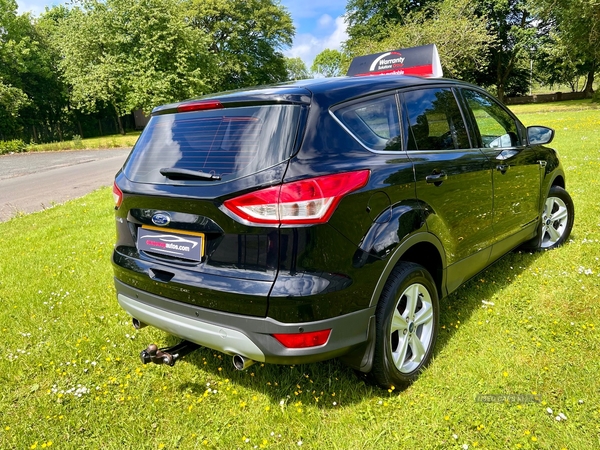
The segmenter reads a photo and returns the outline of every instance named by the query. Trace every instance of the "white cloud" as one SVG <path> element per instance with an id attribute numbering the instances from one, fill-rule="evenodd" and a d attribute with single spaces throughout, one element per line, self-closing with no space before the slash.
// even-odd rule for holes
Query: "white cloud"
<path id="1" fill-rule="evenodd" d="M 348 38 L 346 30 L 346 24 L 343 16 L 337 17 L 334 23 L 331 17 L 326 14 L 320 17 L 318 23 L 324 26 L 328 23 L 332 30 L 330 34 L 325 34 L 322 38 L 318 38 L 314 35 L 309 33 L 298 34 L 295 38 L 292 47 L 288 50 L 284 52 L 285 56 L 290 57 L 300 57 L 305 63 L 309 70 L 316 55 L 326 49 L 331 49 L 340 50 L 343 42 Z"/>
<path id="2" fill-rule="evenodd" d="M 50 6 L 50 2 L 42 0 L 32 0 L 28 1 L 18 0 L 17 2 L 18 8 L 17 10 L 19 14 L 28 12 L 35 16 L 39 16 L 44 11 L 46 6 Z"/>
<path id="3" fill-rule="evenodd" d="M 332 23 L 333 22 L 333 18 L 328 14 L 324 14 L 319 18 L 318 22 L 318 26 L 321 28 L 325 28 L 329 27 Z"/>

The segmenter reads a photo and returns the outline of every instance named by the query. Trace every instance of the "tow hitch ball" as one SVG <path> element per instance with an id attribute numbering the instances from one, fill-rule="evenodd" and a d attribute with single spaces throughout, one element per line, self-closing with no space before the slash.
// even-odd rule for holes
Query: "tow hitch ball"
<path id="1" fill-rule="evenodd" d="M 151 344 L 144 350 L 140 354 L 140 358 L 143 364 L 153 363 L 158 364 L 165 364 L 170 366 L 174 366 L 175 362 L 184 356 L 199 348 L 201 345 L 188 341 L 183 341 L 174 346 L 160 349 L 155 344 Z"/>

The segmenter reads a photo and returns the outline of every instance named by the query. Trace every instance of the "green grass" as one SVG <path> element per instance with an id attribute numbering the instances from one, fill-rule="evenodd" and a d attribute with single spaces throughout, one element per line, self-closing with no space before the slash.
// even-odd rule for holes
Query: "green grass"
<path id="1" fill-rule="evenodd" d="M 509 105 L 509 108 L 522 119 L 526 121 L 526 117 L 521 117 L 522 115 L 527 114 L 550 113 L 595 110 L 600 109 L 600 103 L 595 103 L 588 99 L 583 100 L 575 100 L 555 102 L 545 103 L 537 103 L 518 105 Z"/>
<path id="2" fill-rule="evenodd" d="M 173 344 L 177 340 L 149 327 L 135 332 L 128 317 L 116 303 L 109 260 L 115 235 L 110 189 L 102 189 L 82 199 L 0 224 L 0 337 L 3 343 L 0 355 L 0 449 L 59 448 L 143 449 L 241 448 L 385 449 L 390 448 L 456 449 L 469 448 L 589 449 L 600 447 L 600 404 L 598 386 L 600 342 L 600 201 L 598 196 L 600 164 L 600 110 L 529 113 L 521 116 L 527 125 L 544 123 L 557 129 L 554 146 L 559 149 L 567 175 L 567 187 L 575 201 L 576 217 L 571 240 L 559 250 L 537 254 L 513 252 L 441 302 L 441 332 L 433 362 L 417 382 L 404 391 L 383 391 L 366 383 L 337 361 L 295 366 L 254 365 L 247 372 L 234 371 L 229 357 L 204 349 L 187 356 L 173 368 L 141 365 L 137 354 L 150 343 Z M 478 401 L 479 395 L 496 395 L 494 403 Z M 561 412 L 568 420 L 554 419 Z"/>
<path id="3" fill-rule="evenodd" d="M 85 149 L 119 148 L 124 147 L 132 147 L 135 143 L 141 132 L 137 131 L 138 132 L 129 132 L 125 135 L 110 135 L 96 138 L 76 139 L 68 141 L 29 145 L 27 151 L 33 152 L 36 151 L 59 151 Z"/>

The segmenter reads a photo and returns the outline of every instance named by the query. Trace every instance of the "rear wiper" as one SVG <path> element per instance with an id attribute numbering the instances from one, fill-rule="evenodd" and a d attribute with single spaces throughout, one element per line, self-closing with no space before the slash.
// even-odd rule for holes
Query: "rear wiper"
<path id="1" fill-rule="evenodd" d="M 163 168 L 159 170 L 161 174 L 166 177 L 173 180 L 220 180 L 221 176 L 208 173 L 185 169 L 173 168 Z"/>

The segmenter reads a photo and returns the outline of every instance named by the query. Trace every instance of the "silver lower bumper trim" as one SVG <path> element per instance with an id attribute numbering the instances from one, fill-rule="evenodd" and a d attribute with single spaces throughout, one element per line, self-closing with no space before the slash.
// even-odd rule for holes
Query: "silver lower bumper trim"
<path id="1" fill-rule="evenodd" d="M 150 325 L 174 335 L 212 349 L 231 355 L 238 354 L 250 359 L 261 362 L 265 362 L 265 355 L 246 335 L 237 330 L 205 322 L 199 319 L 193 319 L 169 312 L 143 303 L 122 294 L 118 294 L 118 302 L 131 316 L 146 324 Z"/>

